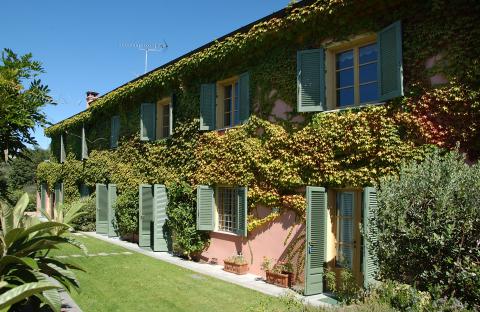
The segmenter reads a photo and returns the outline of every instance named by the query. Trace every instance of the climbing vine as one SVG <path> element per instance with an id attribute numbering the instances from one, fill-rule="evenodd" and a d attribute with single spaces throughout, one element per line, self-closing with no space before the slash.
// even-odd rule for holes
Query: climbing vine
<path id="1" fill-rule="evenodd" d="M 198 85 L 191 82 L 207 82 L 251 69 L 261 69 L 253 92 L 261 92 L 253 98 L 268 99 L 271 86 L 279 82 L 277 91 L 282 98 L 294 107 L 295 101 L 295 73 L 295 53 L 296 49 L 318 47 L 326 40 L 341 40 L 362 32 L 377 31 L 395 20 L 401 19 L 404 30 L 404 67 L 407 89 L 426 83 L 430 74 L 440 72 L 450 79 L 457 78 L 464 82 L 478 87 L 480 79 L 479 60 L 480 28 L 476 19 L 480 10 L 479 2 L 467 0 L 451 2 L 441 0 L 421 1 L 395 0 L 387 3 L 376 0 L 350 1 L 340 0 L 316 0 L 312 4 L 292 6 L 286 9 L 285 14 L 263 21 L 244 31 L 238 32 L 220 41 L 216 41 L 206 48 L 178 60 L 112 91 L 94 102 L 90 109 L 65 120 L 47 129 L 45 134 L 53 136 L 98 118 L 103 112 L 143 101 L 157 99 L 161 96 L 169 96 L 173 91 L 182 94 L 194 85 L 198 90 Z M 442 56 L 429 73 L 425 73 L 425 63 L 428 59 L 438 55 Z M 196 113 L 190 101 L 181 101 L 178 105 L 185 106 L 187 112 Z M 270 60 L 270 65 L 262 66 L 262 64 Z M 179 109 L 182 115 L 185 109 Z"/>

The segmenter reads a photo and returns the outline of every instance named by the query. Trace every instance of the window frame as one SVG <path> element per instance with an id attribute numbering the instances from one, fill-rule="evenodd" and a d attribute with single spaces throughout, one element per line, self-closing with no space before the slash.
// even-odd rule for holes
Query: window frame
<path id="1" fill-rule="evenodd" d="M 173 119 L 172 112 L 173 114 L 172 97 L 161 98 L 158 102 L 157 100 L 156 115 L 157 113 L 156 120 L 156 139 L 158 140 L 167 138 L 172 135 Z M 169 116 L 168 121 L 168 135 L 166 136 L 164 135 L 164 131 L 166 127 L 164 123 L 164 113 L 167 108 Z"/>
<path id="2" fill-rule="evenodd" d="M 227 129 L 236 127 L 241 125 L 240 118 L 240 106 L 239 97 L 240 91 L 239 80 L 239 76 L 235 76 L 216 82 L 217 91 L 216 104 L 216 124 L 215 126 L 216 130 Z M 231 86 L 230 107 L 229 115 L 230 123 L 229 125 L 225 125 L 225 88 Z"/>
<path id="3" fill-rule="evenodd" d="M 358 55 L 359 48 L 372 44 L 377 43 L 377 34 L 373 33 L 369 33 L 358 36 L 346 41 L 332 42 L 325 44 L 326 81 L 326 100 L 327 111 L 338 111 L 347 109 L 356 108 L 372 105 L 376 105 L 385 104 L 379 99 L 362 103 L 360 103 L 359 62 Z M 341 107 L 337 106 L 337 97 L 336 90 L 337 92 L 336 73 L 336 54 L 354 49 L 354 67 L 353 65 L 354 73 L 354 104 Z M 377 73 L 379 65 L 377 56 Z M 377 75 L 377 85 L 379 80 L 378 73 Z"/>
<path id="4" fill-rule="evenodd" d="M 214 231 L 212 232 L 220 233 L 228 235 L 239 236 L 238 231 L 238 211 L 239 207 L 238 202 L 238 186 L 228 185 L 220 185 L 214 187 Z M 220 209 L 221 211 L 223 205 L 222 201 L 222 197 L 221 190 L 230 189 L 233 193 L 231 198 L 233 199 L 233 203 L 231 203 L 233 210 L 231 214 L 233 216 L 232 219 L 233 224 L 231 230 L 226 229 L 221 226 L 221 214 Z"/>
<path id="5" fill-rule="evenodd" d="M 357 216 L 355 212 L 357 207 L 356 198 L 357 195 L 355 191 L 345 190 L 340 190 L 336 192 L 336 210 L 335 214 L 336 224 L 336 242 L 335 247 L 336 251 L 335 262 L 336 266 L 340 268 L 344 268 L 353 269 L 353 264 L 355 260 L 355 247 L 356 243 L 355 234 L 355 224 Z M 349 217 L 341 216 L 340 211 L 342 203 L 341 200 L 341 193 L 348 193 L 352 195 L 352 215 Z M 347 243 L 341 240 L 342 235 L 341 232 L 342 228 L 340 225 L 342 220 L 346 220 L 346 218 L 350 220 L 352 224 L 352 243 Z M 352 251 L 351 267 L 345 266 L 339 259 L 341 247 L 346 245 L 350 246 Z"/>

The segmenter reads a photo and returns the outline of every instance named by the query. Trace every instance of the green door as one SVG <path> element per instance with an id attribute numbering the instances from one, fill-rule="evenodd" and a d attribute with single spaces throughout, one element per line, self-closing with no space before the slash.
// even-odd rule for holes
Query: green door
<path id="1" fill-rule="evenodd" d="M 96 233 L 101 234 L 108 234 L 108 192 L 107 185 L 103 184 L 96 184 Z"/>
<path id="2" fill-rule="evenodd" d="M 117 195 L 117 188 L 115 184 L 108 184 L 108 235 L 109 237 L 113 237 L 117 236 L 116 233 L 115 229 L 116 225 L 115 213 L 113 207 L 116 201 Z"/>
<path id="3" fill-rule="evenodd" d="M 152 185 L 144 184 L 139 185 L 139 246 L 151 248 L 153 240 L 153 190 Z"/>
<path id="4" fill-rule="evenodd" d="M 327 224 L 327 194 L 324 187 L 312 187 L 308 186 L 306 191 L 307 193 L 307 217 L 306 240 L 305 283 L 305 295 L 311 295 L 318 294 L 323 292 L 323 281 L 324 265 L 326 257 L 326 236 L 327 232 L 326 228 Z"/>
<path id="5" fill-rule="evenodd" d="M 166 211 L 167 206 L 168 202 L 166 190 L 165 185 L 156 184 L 153 186 L 154 190 L 154 201 L 153 220 L 154 218 L 153 249 L 155 251 L 168 251 L 168 246 L 166 234 L 164 230 L 165 222 L 167 218 Z"/>

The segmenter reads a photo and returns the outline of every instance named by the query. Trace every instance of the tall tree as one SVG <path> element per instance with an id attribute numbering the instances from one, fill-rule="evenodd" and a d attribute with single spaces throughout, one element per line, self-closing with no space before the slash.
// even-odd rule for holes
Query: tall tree
<path id="1" fill-rule="evenodd" d="M 35 126 L 44 126 L 48 124 L 45 113 L 41 109 L 48 104 L 55 104 L 52 98 L 49 94 L 48 86 L 44 85 L 38 77 L 44 70 L 40 62 L 33 60 L 31 52 L 20 57 L 9 49 L 4 49 L 1 56 L 0 73 L 0 152 L 4 152 L 6 162 L 8 158 L 19 157 L 26 157 L 22 153 L 27 147 L 27 145 L 34 145 L 37 143 L 33 135 L 33 130 Z"/>

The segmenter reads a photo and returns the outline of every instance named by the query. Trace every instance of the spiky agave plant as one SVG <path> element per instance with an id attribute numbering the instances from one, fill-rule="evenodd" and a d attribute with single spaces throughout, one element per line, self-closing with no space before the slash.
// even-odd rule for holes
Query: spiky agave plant
<path id="1" fill-rule="evenodd" d="M 41 210 L 42 215 L 52 222 L 57 222 L 62 223 L 69 226 L 66 228 L 57 228 L 53 230 L 53 233 L 60 235 L 64 234 L 68 230 L 72 227 L 72 221 L 87 213 L 81 209 L 85 206 L 85 200 L 79 200 L 68 204 L 59 204 L 54 206 L 53 213 L 53 217 L 44 210 Z"/>
<path id="2" fill-rule="evenodd" d="M 0 218 L 1 222 L 0 241 L 0 311 L 21 311 L 27 309 L 36 311 L 44 306 L 48 306 L 54 311 L 60 311 L 61 305 L 59 290 L 64 287 L 67 291 L 80 288 L 73 270 L 82 270 L 78 267 L 49 256 L 49 250 L 58 249 L 59 245 L 64 244 L 72 245 L 86 251 L 83 245 L 69 237 L 63 235 L 69 227 L 67 224 L 52 221 L 40 222 L 38 218 L 24 215 L 29 200 L 28 195 L 24 194 L 14 208 L 0 201 Z"/>

